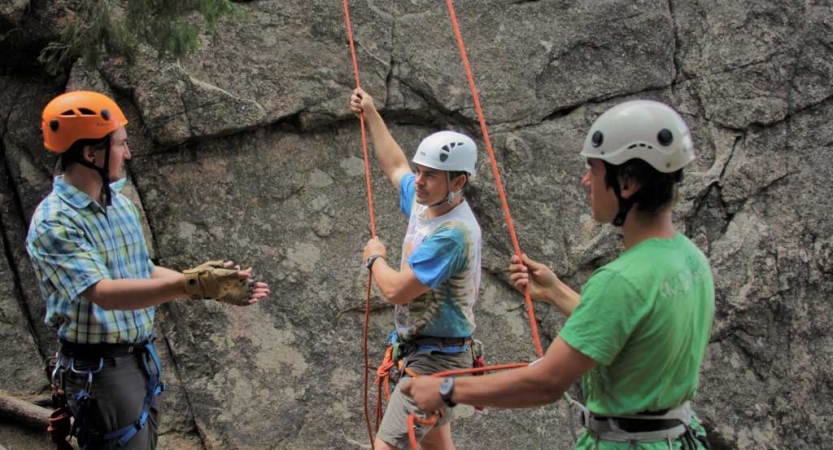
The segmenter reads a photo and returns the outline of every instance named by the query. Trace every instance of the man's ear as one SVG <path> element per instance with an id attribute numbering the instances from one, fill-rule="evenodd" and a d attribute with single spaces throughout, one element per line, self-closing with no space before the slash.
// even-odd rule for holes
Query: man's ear
<path id="1" fill-rule="evenodd" d="M 467 182 L 468 177 L 466 174 L 462 174 L 452 179 L 452 183 L 451 190 L 454 192 L 460 191 L 464 187 Z"/>
<path id="2" fill-rule="evenodd" d="M 82 159 L 90 163 L 95 163 L 95 150 L 90 146 L 85 146 L 82 151 Z"/>
<path id="3" fill-rule="evenodd" d="M 642 186 L 641 183 L 637 182 L 633 180 L 626 180 L 621 178 L 619 179 L 620 185 L 620 190 L 622 198 L 629 198 L 638 192 Z"/>

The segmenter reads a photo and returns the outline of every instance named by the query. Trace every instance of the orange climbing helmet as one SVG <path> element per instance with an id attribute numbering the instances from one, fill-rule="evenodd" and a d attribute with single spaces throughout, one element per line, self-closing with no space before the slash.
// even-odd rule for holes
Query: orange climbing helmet
<path id="1" fill-rule="evenodd" d="M 108 97 L 99 93 L 88 91 L 73 91 L 61 95 L 53 99 L 44 109 L 42 117 L 42 129 L 44 137 L 44 145 L 48 150 L 58 153 L 64 153 L 77 141 L 83 139 L 101 139 L 121 127 L 125 126 L 128 122 L 122 111 L 114 101 Z"/>

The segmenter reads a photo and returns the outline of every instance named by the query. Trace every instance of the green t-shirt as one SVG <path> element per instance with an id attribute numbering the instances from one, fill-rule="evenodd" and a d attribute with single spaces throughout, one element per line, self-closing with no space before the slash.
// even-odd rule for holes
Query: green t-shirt
<path id="1" fill-rule="evenodd" d="M 709 341 L 714 311 L 714 287 L 711 269 L 705 256 L 688 238 L 678 233 L 676 237 L 668 239 L 648 239 L 626 251 L 617 259 L 597 270 L 584 286 L 579 303 L 559 335 L 570 346 L 598 362 L 597 366 L 581 379 L 587 409 L 597 414 L 610 416 L 661 410 L 677 406 L 693 398 L 698 387 L 700 366 Z M 589 436 L 584 435 L 576 448 L 593 448 Z M 599 449 L 628 448 L 612 442 L 600 442 Z M 640 445 L 639 449 L 665 448 L 658 443 Z"/>

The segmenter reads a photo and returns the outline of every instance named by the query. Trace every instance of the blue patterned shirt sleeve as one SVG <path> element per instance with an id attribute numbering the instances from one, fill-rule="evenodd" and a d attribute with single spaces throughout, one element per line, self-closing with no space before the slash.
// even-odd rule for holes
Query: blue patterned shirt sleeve
<path id="1" fill-rule="evenodd" d="M 80 231 L 60 223 L 49 221 L 43 221 L 38 224 L 34 234 L 36 238 L 31 241 L 28 248 L 33 264 L 38 266 L 39 270 L 53 287 L 60 292 L 62 298 L 68 299 L 72 302 L 77 302 L 79 297 L 86 289 L 104 279 L 111 278 L 110 272 L 98 251 L 94 249 Z"/>
<path id="2" fill-rule="evenodd" d="M 412 173 L 406 173 L 400 180 L 400 210 L 406 217 L 410 217 L 415 197 L 415 175 Z"/>
<path id="3" fill-rule="evenodd" d="M 408 263 L 421 283 L 433 290 L 452 277 L 466 268 L 467 260 L 465 248 L 465 236 L 459 228 L 451 226 L 445 226 L 440 228 L 423 242 L 408 259 Z"/>

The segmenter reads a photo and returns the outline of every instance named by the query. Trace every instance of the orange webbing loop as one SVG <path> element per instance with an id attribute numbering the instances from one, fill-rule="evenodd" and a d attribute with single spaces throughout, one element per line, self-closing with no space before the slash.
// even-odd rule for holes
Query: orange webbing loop
<path id="1" fill-rule="evenodd" d="M 379 386 L 384 393 L 384 397 L 386 401 L 390 401 L 389 392 L 390 370 L 396 365 L 392 358 L 393 346 L 389 346 L 385 353 L 384 359 L 377 369 L 377 377 L 374 382 L 374 386 Z M 376 400 L 381 402 L 381 396 Z"/>
<path id="2" fill-rule="evenodd" d="M 374 386 L 379 386 L 384 392 L 385 401 L 390 401 L 390 370 L 395 366 L 399 369 L 399 373 L 404 373 L 411 376 L 411 378 L 415 378 L 419 376 L 412 370 L 406 367 L 403 371 L 402 367 L 405 365 L 405 360 L 401 358 L 398 362 L 393 360 L 393 346 L 391 345 L 385 352 L 385 357 L 382 362 L 376 370 L 376 379 L 373 383 Z M 380 395 L 377 401 L 381 402 L 382 398 Z"/>
<path id="3" fill-rule="evenodd" d="M 444 377 L 464 375 L 473 375 L 482 374 L 488 371 L 505 370 L 526 367 L 528 363 L 515 363 L 485 367 L 476 367 L 469 369 L 465 369 L 445 371 L 430 375 L 432 377 Z M 412 450 L 418 450 L 418 444 L 416 438 L 414 424 L 418 423 L 424 426 L 430 426 L 435 424 L 439 418 L 438 414 L 433 413 L 426 419 L 421 418 L 412 413 L 408 417 L 408 427 L 409 439 Z"/>
<path id="4" fill-rule="evenodd" d="M 414 414 L 409 414 L 408 419 L 408 428 L 410 445 L 413 450 L 418 450 L 418 444 L 416 439 L 415 430 L 415 423 L 418 423 L 424 426 L 431 426 L 435 424 L 439 418 L 437 414 L 433 414 L 426 419 L 422 419 Z"/>
<path id="5" fill-rule="evenodd" d="M 491 143 L 471 69 L 454 9 L 452 0 L 446 0 L 455 34 L 473 98 L 485 145 L 487 149 L 506 221 L 516 256 L 521 259 L 521 251 L 514 227 L 505 193 Z M 530 321 L 535 346 L 538 357 L 543 357 L 543 352 L 538 333 L 531 297 L 530 297 L 528 286 L 524 289 L 526 306 Z"/>
<path id="6" fill-rule="evenodd" d="M 365 314 L 363 351 L 364 361 L 364 406 L 367 428 L 371 443 L 371 449 L 374 449 L 374 438 L 370 420 L 368 393 L 369 354 L 368 341 L 372 279 L 372 271 L 368 277 Z M 367 139 L 364 121 L 364 114 L 359 115 L 360 123 L 366 182 L 366 187 L 370 220 L 371 236 L 376 238 L 376 227 L 371 182 L 370 169 L 367 145 Z M 343 0 L 343 5 L 349 44 L 356 83 L 357 88 L 361 86 L 353 35 L 349 12 L 348 1 Z"/>

